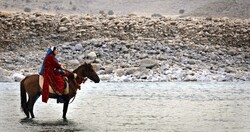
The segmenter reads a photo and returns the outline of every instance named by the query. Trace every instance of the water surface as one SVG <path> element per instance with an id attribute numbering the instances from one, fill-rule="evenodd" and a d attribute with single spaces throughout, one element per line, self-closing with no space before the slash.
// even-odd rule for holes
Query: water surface
<path id="1" fill-rule="evenodd" d="M 246 132 L 250 131 L 250 82 L 151 82 L 119 83 L 103 83 L 95 84 L 91 82 L 86 82 L 78 92 L 76 98 L 73 103 L 69 105 L 68 115 L 67 113 L 68 121 L 62 120 L 62 104 L 57 104 L 56 100 L 50 99 L 47 104 L 42 102 L 40 97 L 35 105 L 34 112 L 36 119 L 22 120 L 25 116 L 20 109 L 20 96 L 19 83 L 0 83 L 0 100 L 1 104 L 0 111 L 0 131 L 10 131 L 17 132 L 21 131 L 58 132 L 65 131 L 69 132 L 72 131 L 101 132 L 106 131 L 110 132 L 145 131 L 155 132 L 178 131 L 182 132 L 189 131 L 207 132 L 208 131 L 229 131 Z"/>

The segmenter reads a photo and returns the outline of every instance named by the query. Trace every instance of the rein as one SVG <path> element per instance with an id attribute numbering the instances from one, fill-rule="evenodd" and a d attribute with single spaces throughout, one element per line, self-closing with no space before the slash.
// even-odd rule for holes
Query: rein
<path id="1" fill-rule="evenodd" d="M 80 91 L 81 89 L 81 85 L 80 87 L 81 83 L 84 83 L 87 79 L 84 77 L 77 75 L 77 78 L 75 79 L 73 79 L 73 81 L 77 86 L 76 92 L 78 88 Z M 72 101 L 68 104 L 70 104 L 75 100 L 76 94 L 75 94 Z"/>
<path id="2" fill-rule="evenodd" d="M 80 91 L 80 87 L 81 83 L 84 83 L 87 79 L 84 77 L 78 76 L 78 74 L 76 79 L 74 79 L 74 81 L 77 85 L 79 87 L 77 87 Z"/>

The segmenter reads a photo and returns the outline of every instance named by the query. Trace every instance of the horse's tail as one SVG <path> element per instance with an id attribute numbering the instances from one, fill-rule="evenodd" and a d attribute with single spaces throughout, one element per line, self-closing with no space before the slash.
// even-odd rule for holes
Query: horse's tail
<path id="1" fill-rule="evenodd" d="M 26 92 L 24 84 L 24 82 L 26 79 L 25 77 L 20 83 L 20 91 L 21 103 L 21 107 L 22 109 L 25 113 L 26 115 L 27 107 L 27 101 Z"/>

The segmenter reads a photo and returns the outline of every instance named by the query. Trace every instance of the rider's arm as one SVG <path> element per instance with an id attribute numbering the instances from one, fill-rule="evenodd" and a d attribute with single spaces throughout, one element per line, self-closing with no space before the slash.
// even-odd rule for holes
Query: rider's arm
<path id="1" fill-rule="evenodd" d="M 61 66 L 57 61 L 53 55 L 48 55 L 46 58 L 51 64 L 54 68 L 58 69 L 62 67 Z"/>

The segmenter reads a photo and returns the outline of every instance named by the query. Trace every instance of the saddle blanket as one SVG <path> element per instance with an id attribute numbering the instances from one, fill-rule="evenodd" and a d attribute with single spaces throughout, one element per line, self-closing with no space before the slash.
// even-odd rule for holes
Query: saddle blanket
<path id="1" fill-rule="evenodd" d="M 39 85 L 41 88 L 41 92 L 43 88 L 44 78 L 42 75 L 39 75 Z M 69 85 L 67 81 L 66 84 L 66 88 L 64 88 L 64 92 L 62 94 L 64 95 L 69 94 Z M 49 86 L 49 93 L 53 94 L 57 94 L 50 85 Z"/>

